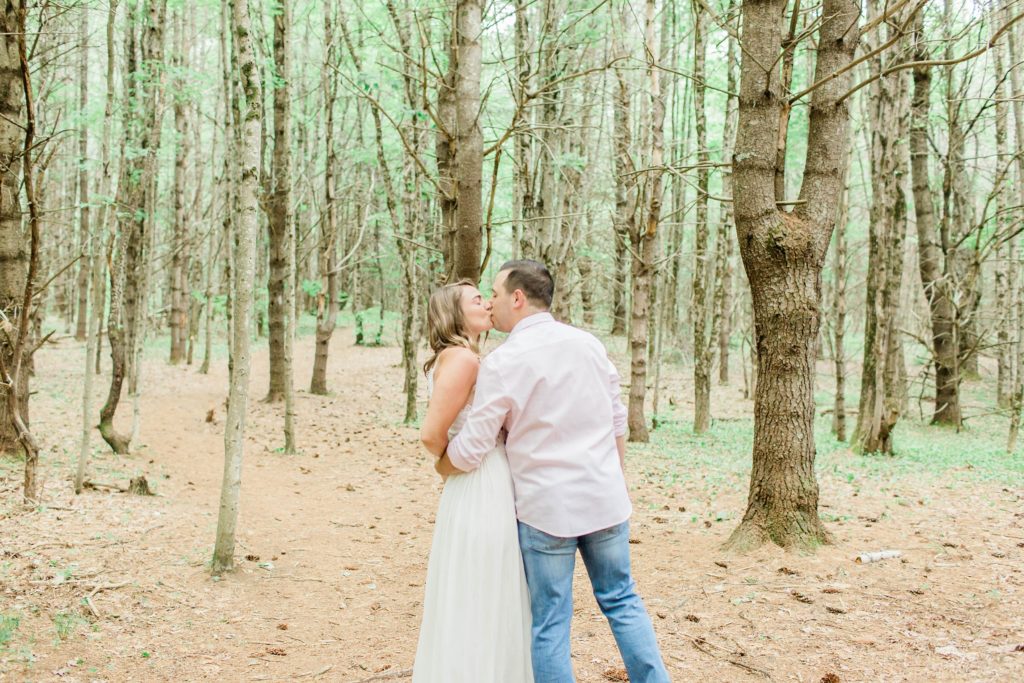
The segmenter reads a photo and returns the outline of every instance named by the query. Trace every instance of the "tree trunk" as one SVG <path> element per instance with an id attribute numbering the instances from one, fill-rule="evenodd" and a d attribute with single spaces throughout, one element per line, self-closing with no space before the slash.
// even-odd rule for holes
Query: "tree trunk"
<path id="1" fill-rule="evenodd" d="M 76 341 L 85 341 L 88 333 L 89 307 L 89 289 L 91 261 L 85 254 L 93 252 L 94 246 L 90 244 L 90 200 L 88 190 L 88 128 L 85 122 L 85 113 L 88 103 L 88 12 L 82 12 L 80 17 L 79 36 L 79 115 L 82 119 L 78 133 L 78 155 L 79 163 L 78 172 L 79 238 L 81 258 L 76 285 L 78 295 L 77 308 L 77 324 L 75 336 Z"/>
<path id="2" fill-rule="evenodd" d="M 233 569 L 235 538 L 239 501 L 250 366 L 250 351 L 249 338 L 253 304 L 251 296 L 254 282 L 255 250 L 259 222 L 257 193 L 258 187 L 260 120 L 260 97 L 257 67 L 250 28 L 248 0 L 232 0 L 232 23 L 233 45 L 246 104 L 246 109 L 241 128 L 239 203 L 238 225 L 234 274 L 236 279 L 234 290 L 237 294 L 232 301 L 234 326 L 231 341 L 231 364 L 228 409 L 225 427 L 225 463 L 220 502 L 218 524 L 211 568 L 215 575 Z"/>
<path id="3" fill-rule="evenodd" d="M 920 278 L 930 307 L 936 391 L 935 406 L 932 422 L 959 427 L 961 423 L 959 392 L 960 385 L 958 347 L 955 337 L 955 309 L 951 296 L 951 283 L 943 269 L 944 258 L 942 249 L 935 239 L 937 228 L 928 171 L 929 143 L 928 134 L 929 98 L 931 86 L 931 69 L 926 63 L 913 68 L 914 88 L 911 112 L 911 130 L 910 135 L 912 179 L 918 241 Z M 920 14 L 916 20 L 915 33 L 916 46 L 914 58 L 916 62 L 926 62 L 929 58 L 923 35 L 923 20 Z"/>
<path id="4" fill-rule="evenodd" d="M 290 371 L 286 357 L 289 309 L 289 295 L 294 250 L 290 204 L 291 162 L 290 155 L 290 92 L 287 51 L 285 47 L 285 16 L 288 11 L 286 2 L 277 9 L 274 18 L 274 63 L 275 67 L 273 93 L 274 129 L 270 184 L 268 188 L 267 216 L 268 240 L 270 254 L 268 286 L 268 314 L 270 371 L 268 392 L 264 400 L 270 403 L 285 400 Z"/>
<path id="5" fill-rule="evenodd" d="M 481 97 L 480 85 L 482 61 L 481 42 L 483 5 L 481 0 L 455 0 L 453 5 L 451 41 L 449 47 L 449 70 L 438 91 L 439 117 L 447 130 L 438 128 L 438 169 L 443 195 L 440 199 L 445 236 L 445 267 L 449 281 L 465 278 L 478 282 L 480 275 L 482 240 L 482 182 L 483 140 L 479 120 Z"/>
<path id="6" fill-rule="evenodd" d="M 144 159 L 142 155 L 129 159 L 122 152 L 122 162 L 118 181 L 117 204 L 125 209 L 117 213 L 117 230 L 112 239 L 112 248 L 110 274 L 110 301 L 107 328 L 111 359 L 111 380 L 106 401 L 100 411 L 99 432 L 115 454 L 127 454 L 131 440 L 114 428 L 113 419 L 120 402 L 126 369 L 127 355 L 131 351 L 126 333 L 132 322 L 127 319 L 126 304 L 126 282 L 129 267 L 134 267 L 128 252 L 130 244 L 138 245 L 143 238 L 142 223 L 137 217 L 141 214 L 143 165 Z M 124 80 L 127 106 L 123 107 L 123 128 L 125 136 L 143 147 L 148 138 L 141 123 L 134 118 L 132 110 L 140 106 L 137 74 L 138 70 L 136 34 L 138 22 L 137 7 L 129 6 L 125 53 L 126 63 Z"/>
<path id="7" fill-rule="evenodd" d="M 87 338 L 82 400 L 83 410 L 82 434 L 74 487 L 75 493 L 80 495 L 84 482 L 88 458 L 91 449 L 90 438 L 94 426 L 92 409 L 93 375 L 100 373 L 97 367 L 93 373 L 93 359 L 98 350 L 105 295 L 105 274 L 103 266 L 103 235 L 109 214 L 108 203 L 104 202 L 100 210 L 95 235 L 87 235 L 87 241 L 91 246 L 88 257 L 92 292 L 92 310 L 91 323 Z M 110 144 L 112 117 L 115 95 L 114 91 L 115 49 L 114 39 L 117 16 L 118 0 L 111 0 L 109 4 L 106 31 L 106 46 L 107 50 L 105 112 L 102 131 L 100 156 L 102 175 L 98 182 L 97 194 L 104 197 L 109 196 L 112 182 L 110 164 Z M 82 18 L 83 23 L 87 22 L 87 11 Z"/>
<path id="8" fill-rule="evenodd" d="M 268 309 L 270 361 L 270 385 L 266 402 L 285 401 L 284 435 L 285 439 L 285 453 L 295 453 L 294 432 L 294 404 L 292 367 L 294 292 L 294 224 L 291 207 L 291 153 L 290 58 L 288 52 L 288 36 L 290 29 L 290 12 L 288 3 L 283 3 L 276 10 L 273 17 L 274 87 L 273 91 L 274 123 L 273 150 L 267 216 L 270 251 L 270 275 L 268 285 L 269 304 Z"/>
<path id="9" fill-rule="evenodd" d="M 1015 259 L 1013 267 L 1017 275 L 1017 288 L 1015 300 L 1016 318 L 1017 323 L 1014 348 L 1014 372 L 1011 403 L 1011 422 L 1008 434 L 1007 453 L 1015 453 L 1024 407 L 1024 240 L 1017 236 L 1017 252 L 1011 256 Z M 1018 150 L 1024 143 L 1024 89 L 1019 68 L 1012 68 L 1010 72 L 1011 95 L 1014 118 L 1015 145 Z M 1024 205 L 1024 156 L 1018 153 L 1016 157 L 1016 181 L 1017 195 L 1015 199 L 1019 205 Z M 1008 64 L 1017 65 L 1021 56 L 1018 50 L 1019 25 L 1009 32 L 1008 39 L 1009 52 Z M 1009 19 L 1010 11 L 1004 7 L 1003 16 L 1005 21 Z"/>
<path id="10" fill-rule="evenodd" d="M 722 204 L 718 241 L 726 259 L 724 277 L 718 285 L 721 289 L 721 307 L 719 311 L 721 326 L 719 330 L 719 384 L 726 387 L 729 383 L 729 346 L 732 329 L 733 291 L 734 268 L 733 261 L 733 237 L 734 231 L 733 202 L 726 202 Z M 735 142 L 737 98 L 734 94 L 737 88 L 734 65 L 736 58 L 736 39 L 730 35 L 727 40 L 727 84 L 726 88 L 728 92 L 722 146 L 722 161 L 731 165 L 722 168 L 722 192 L 725 197 L 731 197 L 733 193 L 733 174 L 731 164 Z M 730 16 L 734 6 L 734 0 L 729 0 L 728 9 Z"/>
<path id="11" fill-rule="evenodd" d="M 337 212 L 335 195 L 337 156 L 334 139 L 334 110 L 337 92 L 337 80 L 329 70 L 336 64 L 331 7 L 324 6 L 324 38 L 326 49 L 322 86 L 325 103 L 325 139 L 326 155 L 324 185 L 324 206 L 321 218 L 321 233 L 318 266 L 321 281 L 320 290 L 317 295 L 317 315 L 314 362 L 310 388 L 310 394 L 327 395 L 327 371 L 330 342 L 335 328 L 338 310 L 337 235 Z"/>
<path id="12" fill-rule="evenodd" d="M 190 297 L 187 275 L 190 267 L 189 238 L 185 206 L 185 181 L 187 153 L 187 123 L 184 97 L 179 95 L 174 97 L 173 115 L 176 135 L 173 197 L 174 205 L 174 226 L 171 267 L 171 305 L 170 322 L 171 342 L 169 363 L 178 364 L 184 360 L 188 326 L 188 312 Z M 185 41 L 184 32 L 184 16 L 186 7 L 175 17 L 174 62 L 180 79 L 183 73 Z"/>
<path id="13" fill-rule="evenodd" d="M 18 16 L 23 10 L 22 2 L 7 3 L 6 9 L 0 10 L 1 31 L 4 48 L 0 54 L 0 166 L 0 309 L 14 330 L 19 329 L 29 261 L 28 243 L 23 232 L 21 195 L 25 107 L 18 43 L 21 30 Z M 0 403 L 0 453 L 20 452 L 15 419 L 4 390 L 5 398 Z M 27 423 L 29 402 L 28 369 L 18 374 L 18 385 L 14 391 L 17 401 L 17 412 Z M 0 343 L 0 354 L 4 367 L 12 369 L 19 360 L 15 358 L 16 332 L 4 335 Z"/>
<path id="14" fill-rule="evenodd" d="M 877 79 L 871 91 L 870 118 L 872 163 L 872 202 L 869 219 L 870 223 L 864 354 L 859 411 L 854 437 L 855 447 L 863 453 L 893 453 L 892 432 L 901 414 L 902 378 L 900 373 L 902 352 L 899 312 L 900 293 L 904 263 L 904 240 L 907 228 L 904 192 L 901 179 L 905 176 L 903 145 L 906 138 L 907 107 L 904 71 Z M 890 63 L 877 56 L 871 61 L 872 73 L 878 73 Z M 874 47 L 891 38 L 880 27 Z M 885 11 L 874 2 L 871 7 L 873 17 Z"/>
<path id="15" fill-rule="evenodd" d="M 847 284 L 847 245 L 846 238 L 849 202 L 849 187 L 845 182 L 836 224 L 835 241 L 833 259 L 833 299 L 832 303 L 834 328 L 833 330 L 832 351 L 835 379 L 835 392 L 833 410 L 832 431 L 838 441 L 847 441 L 846 428 L 845 388 L 846 378 L 845 334 L 847 306 L 846 288 Z M 847 161 L 847 169 L 849 165 L 849 155 Z"/>
<path id="16" fill-rule="evenodd" d="M 636 231 L 637 187 L 638 180 L 631 154 L 632 137 L 630 72 L 618 65 L 614 70 L 616 82 L 613 119 L 615 191 L 615 211 L 613 219 L 613 236 L 615 248 L 615 257 L 613 269 L 612 335 L 624 335 L 627 329 L 628 275 L 632 260 L 628 248 L 632 235 Z M 623 37 L 617 30 L 612 37 L 620 66 L 628 53 Z M 629 4 L 623 4 L 620 26 L 629 26 Z"/>
<path id="17" fill-rule="evenodd" d="M 859 2 L 848 0 L 824 0 L 816 52 L 815 82 L 825 80 L 811 95 L 805 168 L 798 207 L 791 213 L 776 208 L 774 188 L 776 145 L 785 94 L 775 69 L 766 78 L 761 65 L 777 63 L 782 43 L 781 31 L 786 0 L 744 3 L 738 135 L 734 157 L 735 216 L 740 250 L 752 293 L 758 369 L 755 391 L 753 461 L 747 511 L 728 541 L 731 548 L 747 549 L 769 541 L 784 547 L 812 548 L 831 539 L 818 517 L 818 487 L 814 469 L 814 389 L 816 348 L 820 326 L 821 272 L 841 195 L 849 112 L 840 99 L 849 87 L 850 72 L 824 79 L 850 64 L 859 41 Z"/>
<path id="18" fill-rule="evenodd" d="M 1015 323 L 1014 293 L 1016 289 L 1016 265 L 1013 261 L 1016 249 L 1016 239 L 1004 241 L 997 249 L 995 256 L 995 280 L 997 343 L 997 406 L 1001 409 L 1011 408 L 1013 388 L 1013 342 Z M 1011 215 L 1007 211 L 1011 191 L 1008 146 L 1008 124 L 1009 108 L 1007 104 L 1003 51 L 997 48 L 993 53 L 994 76 L 998 79 L 994 90 L 996 166 L 1006 165 L 1006 175 L 999 176 L 998 186 L 993 188 L 996 198 L 996 210 L 995 235 L 1007 235 L 1012 229 Z"/>
<path id="19" fill-rule="evenodd" d="M 652 282 L 657 248 L 657 232 L 660 219 L 662 199 L 661 187 L 665 106 L 661 88 L 660 70 L 656 64 L 657 54 L 656 26 L 657 0 L 647 0 L 646 9 L 645 36 L 650 105 L 650 128 L 649 173 L 645 184 L 646 214 L 642 223 L 633 226 L 631 237 L 633 251 L 632 290 L 632 309 L 630 333 L 631 373 L 627 420 L 629 432 L 628 439 L 634 442 L 648 442 L 649 436 L 645 416 L 644 400 L 646 396 L 648 336 Z"/>
<path id="20" fill-rule="evenodd" d="M 695 123 L 695 140 L 697 148 L 697 181 L 696 216 L 692 284 L 692 301 L 694 365 L 694 434 L 701 434 L 709 430 L 711 419 L 710 401 L 714 330 L 707 331 L 712 313 L 708 293 L 712 286 L 709 249 L 708 203 L 710 174 L 708 167 L 710 160 L 707 141 L 705 102 L 705 87 L 695 87 L 693 95 Z M 707 28 L 704 10 L 695 1 L 692 6 L 694 23 L 694 81 L 704 84 L 706 71 Z"/>

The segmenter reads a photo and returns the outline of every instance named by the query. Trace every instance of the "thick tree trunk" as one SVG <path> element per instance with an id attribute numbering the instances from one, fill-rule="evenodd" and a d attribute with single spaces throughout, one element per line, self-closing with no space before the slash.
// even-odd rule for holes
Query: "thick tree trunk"
<path id="1" fill-rule="evenodd" d="M 15 330 L 19 328 L 29 262 L 28 244 L 22 229 L 22 209 L 20 198 L 22 183 L 22 160 L 24 133 L 25 103 L 18 46 L 20 29 L 18 14 L 23 10 L 21 1 L 8 3 L 6 9 L 0 9 L 0 29 L 4 48 L 0 53 L 0 154 L 0 310 Z M 8 400 L 4 398 L 0 403 L 0 453 L 20 452 L 18 433 Z M 19 374 L 15 394 L 18 404 L 17 412 L 27 424 L 29 400 L 28 368 Z M 19 360 L 14 357 L 17 333 L 5 335 L 0 340 L 0 352 L 5 368 L 13 368 Z"/>
<path id="2" fill-rule="evenodd" d="M 214 575 L 233 569 L 235 538 L 238 512 L 250 367 L 249 333 L 253 306 L 251 295 L 254 282 L 255 246 L 258 229 L 258 184 L 260 117 L 258 72 L 250 29 L 248 0 L 232 0 L 232 23 L 233 43 L 247 107 L 241 128 L 239 206 L 234 290 L 237 294 L 232 301 L 234 325 L 231 341 L 231 362 L 228 410 L 225 427 L 225 463 L 220 502 L 218 524 L 211 568 Z"/>
<path id="3" fill-rule="evenodd" d="M 738 134 L 734 156 L 735 206 L 738 243 L 752 293 L 758 366 L 755 391 L 753 460 L 748 505 L 743 520 L 729 539 L 730 548 L 747 549 L 769 541 L 779 545 L 811 548 L 830 539 L 818 516 L 818 488 L 814 467 L 814 395 L 815 361 L 820 322 L 821 271 L 837 213 L 848 130 L 848 106 L 839 100 L 849 87 L 849 72 L 826 81 L 812 92 L 805 168 L 800 195 L 801 204 L 790 214 L 775 206 L 775 173 L 776 145 L 785 94 L 775 69 L 766 78 L 761 65 L 776 63 L 780 56 L 785 0 L 767 0 L 743 3 L 742 57 Z M 859 42 L 859 3 L 851 0 L 824 0 L 816 52 L 815 83 L 849 65 Z"/>

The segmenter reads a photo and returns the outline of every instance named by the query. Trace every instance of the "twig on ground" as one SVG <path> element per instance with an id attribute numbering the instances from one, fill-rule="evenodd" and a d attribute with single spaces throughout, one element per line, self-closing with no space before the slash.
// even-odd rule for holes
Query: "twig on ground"
<path id="1" fill-rule="evenodd" d="M 710 656 L 720 659 L 745 670 L 761 675 L 770 680 L 772 680 L 771 674 L 765 670 L 738 660 L 725 648 L 713 644 L 699 636 L 695 637 L 689 636 L 691 644 L 700 651 Z M 704 646 L 714 647 L 729 653 L 726 655 L 719 655 Z"/>
<path id="2" fill-rule="evenodd" d="M 412 676 L 412 668 L 408 669 L 387 671 L 370 677 L 358 680 L 354 683 L 369 683 L 373 681 L 404 678 Z"/>

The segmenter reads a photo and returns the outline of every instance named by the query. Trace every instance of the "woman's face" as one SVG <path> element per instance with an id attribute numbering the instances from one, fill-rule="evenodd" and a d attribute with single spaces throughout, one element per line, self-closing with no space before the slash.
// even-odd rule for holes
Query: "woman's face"
<path id="1" fill-rule="evenodd" d="M 476 336 L 492 329 L 493 325 L 491 319 L 491 304 L 484 300 L 481 294 L 475 287 L 463 285 L 461 293 L 461 307 L 468 333 L 472 336 Z"/>

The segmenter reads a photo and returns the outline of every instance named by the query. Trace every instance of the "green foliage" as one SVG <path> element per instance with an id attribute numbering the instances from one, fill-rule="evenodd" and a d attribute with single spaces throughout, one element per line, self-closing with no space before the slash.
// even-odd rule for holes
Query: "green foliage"
<path id="1" fill-rule="evenodd" d="M 72 613 L 59 612 L 51 616 L 58 641 L 62 641 L 66 640 L 74 633 L 78 626 L 84 623 L 84 619 L 80 615 Z"/>
<path id="2" fill-rule="evenodd" d="M 0 649 L 4 649 L 13 638 L 15 632 L 18 628 L 20 623 L 20 618 L 14 615 L 0 614 Z"/>

